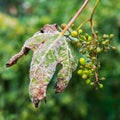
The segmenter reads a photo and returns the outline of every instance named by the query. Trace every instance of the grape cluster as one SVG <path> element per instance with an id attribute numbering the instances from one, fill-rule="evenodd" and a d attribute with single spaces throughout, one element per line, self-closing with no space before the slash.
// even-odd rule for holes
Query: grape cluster
<path id="1" fill-rule="evenodd" d="M 86 80 L 86 83 L 89 84 L 90 83 L 93 76 L 93 70 L 91 68 L 91 64 L 92 66 L 91 62 L 87 61 L 84 57 L 82 57 L 79 59 L 80 65 L 80 67 L 78 71 L 77 72 L 78 76 L 79 74 L 83 80 Z"/>
<path id="2" fill-rule="evenodd" d="M 109 34 L 105 34 L 101 36 L 100 36 L 98 31 L 95 32 L 90 35 L 87 33 L 83 32 L 83 30 L 81 29 L 75 30 L 74 31 L 72 27 L 65 33 L 65 36 L 69 38 L 70 42 L 75 48 L 79 50 L 81 58 L 80 56 L 79 61 L 79 68 L 77 72 L 78 75 L 88 84 L 96 86 L 96 88 L 103 88 L 103 84 L 98 80 L 105 80 L 105 78 L 103 77 L 99 78 L 98 73 L 98 71 L 100 67 L 100 63 L 98 59 L 99 54 L 103 52 L 106 52 L 111 49 L 111 48 L 115 50 L 116 48 L 110 44 L 110 43 L 114 36 L 113 34 L 107 35 Z M 64 24 L 62 24 L 61 27 L 63 29 L 67 26 Z"/>

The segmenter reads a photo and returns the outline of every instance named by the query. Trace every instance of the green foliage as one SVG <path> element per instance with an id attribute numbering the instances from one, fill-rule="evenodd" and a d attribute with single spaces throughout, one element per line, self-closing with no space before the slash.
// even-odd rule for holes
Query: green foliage
<path id="1" fill-rule="evenodd" d="M 119 41 L 118 35 L 119 31 L 119 23 L 118 25 L 120 15 L 119 10 L 119 0 L 111 1 L 105 0 L 101 0 L 97 8 L 94 19 L 94 24 L 96 28 L 101 33 L 114 33 L 115 37 L 113 43 L 117 47 L 117 51 L 111 51 L 107 54 L 102 54 L 99 58 L 101 65 L 101 71 L 100 69 L 101 76 L 105 76 L 107 78 L 104 82 L 104 88 L 97 92 L 85 84 L 76 73 L 75 71 L 67 89 L 63 93 L 56 95 L 53 94 L 54 90 L 51 89 L 55 82 L 55 79 L 51 82 L 48 89 L 49 93 L 47 93 L 49 101 L 48 100 L 47 104 L 42 103 L 40 109 L 35 109 L 31 103 L 29 98 L 28 91 L 29 78 L 28 77 L 29 71 L 29 67 L 31 55 L 25 56 L 16 65 L 9 69 L 5 69 L 5 64 L 10 57 L 11 56 L 19 51 L 25 40 L 31 36 L 42 26 L 47 23 L 61 23 L 65 22 L 67 23 L 80 6 L 80 0 L 72 1 L 52 0 L 41 0 L 36 1 L 32 0 L 20 2 L 16 1 L 12 2 L 8 0 L 4 0 L 0 10 L 3 10 L 0 14 L 0 59 L 1 57 L 0 66 L 0 120 L 45 120 L 49 118 L 49 120 L 57 120 L 61 119 L 68 120 L 76 120 L 80 119 L 85 120 L 100 120 L 104 119 L 113 120 L 120 120 L 119 112 L 120 114 L 120 92 L 119 88 L 120 84 L 119 78 L 120 74 L 120 55 Z M 91 7 L 92 1 L 76 22 L 77 24 L 88 18 Z M 11 12 L 10 8 L 14 8 L 8 5 L 13 5 L 17 12 Z M 89 30 L 87 24 L 84 28 L 85 30 Z M 26 3 L 26 7 L 21 7 Z M 57 77 L 55 74 L 53 78 Z"/>

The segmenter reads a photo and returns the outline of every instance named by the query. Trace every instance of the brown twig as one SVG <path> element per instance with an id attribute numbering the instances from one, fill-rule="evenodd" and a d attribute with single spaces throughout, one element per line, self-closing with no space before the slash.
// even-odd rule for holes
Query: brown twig
<path id="1" fill-rule="evenodd" d="M 78 17 L 84 9 L 88 3 L 89 1 L 90 0 L 85 0 L 85 1 L 81 7 L 70 21 L 65 28 L 61 33 L 61 35 L 65 35 L 64 34 L 69 28 Z"/>
<path id="2" fill-rule="evenodd" d="M 89 20 L 91 27 L 92 34 L 93 38 L 92 37 L 93 42 L 92 40 L 94 46 L 95 43 L 96 45 L 96 41 L 97 37 L 94 30 L 93 23 L 93 18 L 96 8 L 98 4 L 99 0 L 96 0 L 95 6 L 94 7 L 92 11 L 92 13 Z M 98 80 L 99 82 L 98 76 L 98 72 L 96 68 L 95 70 L 95 89 L 98 90 Z M 96 57 L 97 59 L 97 56 Z"/>
<path id="3" fill-rule="evenodd" d="M 93 36 L 96 38 L 96 35 L 94 31 L 93 24 L 93 18 L 97 5 L 99 1 L 100 0 L 96 0 L 96 2 L 91 14 L 90 18 L 84 21 L 83 20 L 83 24 L 82 22 L 78 27 L 77 30 L 81 28 L 82 26 L 88 22 L 90 22 L 91 27 Z"/>
<path id="4" fill-rule="evenodd" d="M 93 38 L 93 42 L 97 37 L 94 31 L 93 22 L 93 18 L 97 5 L 99 1 L 100 0 L 96 0 L 96 2 L 94 8 L 93 8 L 91 16 L 89 20 L 91 27 Z"/>
<path id="5" fill-rule="evenodd" d="M 95 90 L 98 90 L 98 83 L 99 79 L 98 78 L 98 74 L 96 70 L 95 72 Z"/>

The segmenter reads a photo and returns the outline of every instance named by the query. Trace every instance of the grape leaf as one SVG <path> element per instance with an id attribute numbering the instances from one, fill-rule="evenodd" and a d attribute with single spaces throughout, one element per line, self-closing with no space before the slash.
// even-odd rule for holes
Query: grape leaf
<path id="1" fill-rule="evenodd" d="M 32 50 L 33 51 L 33 55 L 32 60 L 30 67 L 30 82 L 29 89 L 30 97 L 35 106 L 37 107 L 39 103 L 39 101 L 44 100 L 46 100 L 46 92 L 47 86 L 51 80 L 55 72 L 57 64 L 61 64 L 62 66 L 62 67 L 58 73 L 58 78 L 57 82 L 55 86 L 55 92 L 58 93 L 62 92 L 67 86 L 72 76 L 72 72 L 76 69 L 77 65 L 77 60 L 74 54 L 74 52 L 71 48 L 67 38 L 64 36 L 60 36 L 60 32 L 56 31 L 56 30 L 51 32 L 51 30 L 49 31 L 47 27 L 47 32 L 44 32 L 42 28 L 42 32 L 44 33 L 39 32 L 35 33 L 31 38 L 27 40 L 23 46 L 21 51 L 10 59 L 7 63 L 6 66 L 9 67 L 17 62 L 18 59 L 25 54 L 27 54 L 29 50 Z"/>

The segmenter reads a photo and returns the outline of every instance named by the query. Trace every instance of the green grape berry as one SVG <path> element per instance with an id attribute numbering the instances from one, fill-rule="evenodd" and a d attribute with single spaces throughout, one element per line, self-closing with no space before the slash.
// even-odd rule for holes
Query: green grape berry
<path id="1" fill-rule="evenodd" d="M 109 37 L 107 34 L 104 34 L 103 37 L 105 39 Z"/>
<path id="2" fill-rule="evenodd" d="M 92 81 L 90 79 L 86 79 L 86 84 L 88 84 Z"/>
<path id="3" fill-rule="evenodd" d="M 86 32 L 85 35 L 85 36 L 87 40 L 89 36 Z"/>
<path id="4" fill-rule="evenodd" d="M 103 40 L 102 45 L 106 45 L 106 42 L 104 41 Z"/>
<path id="5" fill-rule="evenodd" d="M 109 39 L 107 39 L 105 41 L 107 45 L 109 43 Z"/>
<path id="6" fill-rule="evenodd" d="M 104 81 L 105 79 L 105 77 L 102 77 L 100 80 Z"/>
<path id="7" fill-rule="evenodd" d="M 114 50 L 116 50 L 116 47 L 112 46 L 111 48 Z"/>
<path id="8" fill-rule="evenodd" d="M 81 64 L 80 66 L 81 70 L 83 67 Z"/>
<path id="9" fill-rule="evenodd" d="M 72 31 L 71 34 L 72 37 L 77 37 L 78 35 L 77 31 Z"/>
<path id="10" fill-rule="evenodd" d="M 110 39 L 113 39 L 114 35 L 115 34 L 110 34 Z"/>
<path id="11" fill-rule="evenodd" d="M 81 30 L 80 28 L 78 31 L 79 34 L 82 34 L 83 32 L 82 28 Z"/>
<path id="12" fill-rule="evenodd" d="M 103 84 L 99 83 L 98 86 L 99 84 L 99 88 L 103 88 Z"/>
<path id="13" fill-rule="evenodd" d="M 89 70 L 86 69 L 82 72 L 88 75 L 89 74 Z"/>
<path id="14" fill-rule="evenodd" d="M 91 45 L 90 44 L 89 40 L 88 42 L 86 42 L 87 45 Z"/>
<path id="15" fill-rule="evenodd" d="M 94 49 L 94 48 L 90 46 L 89 49 L 91 51 L 95 50 Z"/>
<path id="16" fill-rule="evenodd" d="M 93 74 L 92 70 L 89 70 L 89 76 L 92 76 Z"/>
<path id="17" fill-rule="evenodd" d="M 81 65 L 85 65 L 86 63 L 86 61 L 83 57 L 79 59 L 79 61 Z"/>
<path id="18" fill-rule="evenodd" d="M 95 34 L 98 35 L 100 33 L 97 31 L 95 31 Z"/>
<path id="19" fill-rule="evenodd" d="M 93 62 L 94 61 L 98 59 L 96 57 L 92 57 Z"/>
<path id="20" fill-rule="evenodd" d="M 94 82 L 90 82 L 90 85 L 93 86 L 94 84 Z"/>
<path id="21" fill-rule="evenodd" d="M 76 42 L 77 41 L 71 40 L 71 44 L 73 44 L 73 46 Z"/>
<path id="22" fill-rule="evenodd" d="M 90 35 L 88 38 L 88 41 L 91 41 L 92 39 L 92 37 Z"/>
<path id="23" fill-rule="evenodd" d="M 101 53 L 102 49 L 99 47 L 97 47 L 96 51 L 97 53 Z"/>
<path id="24" fill-rule="evenodd" d="M 92 67 L 91 66 L 91 64 L 90 63 L 86 63 L 85 67 L 88 68 Z"/>
<path id="25" fill-rule="evenodd" d="M 82 36 L 84 41 L 86 41 L 87 40 L 85 36 Z"/>
<path id="26" fill-rule="evenodd" d="M 111 49 L 109 48 L 111 47 L 107 46 L 105 47 L 105 51 L 107 51 Z"/>
<path id="27" fill-rule="evenodd" d="M 85 79 L 83 80 L 87 79 L 87 74 L 83 74 L 82 77 L 82 79 Z"/>
<path id="28" fill-rule="evenodd" d="M 61 28 L 64 29 L 65 29 L 66 25 L 64 22 L 62 25 L 61 23 Z"/>
<path id="29" fill-rule="evenodd" d="M 78 75 L 82 75 L 83 74 L 83 70 L 81 69 L 80 68 L 77 72 Z"/>
<path id="30" fill-rule="evenodd" d="M 79 48 L 82 46 L 81 42 L 77 42 L 76 47 Z"/>

